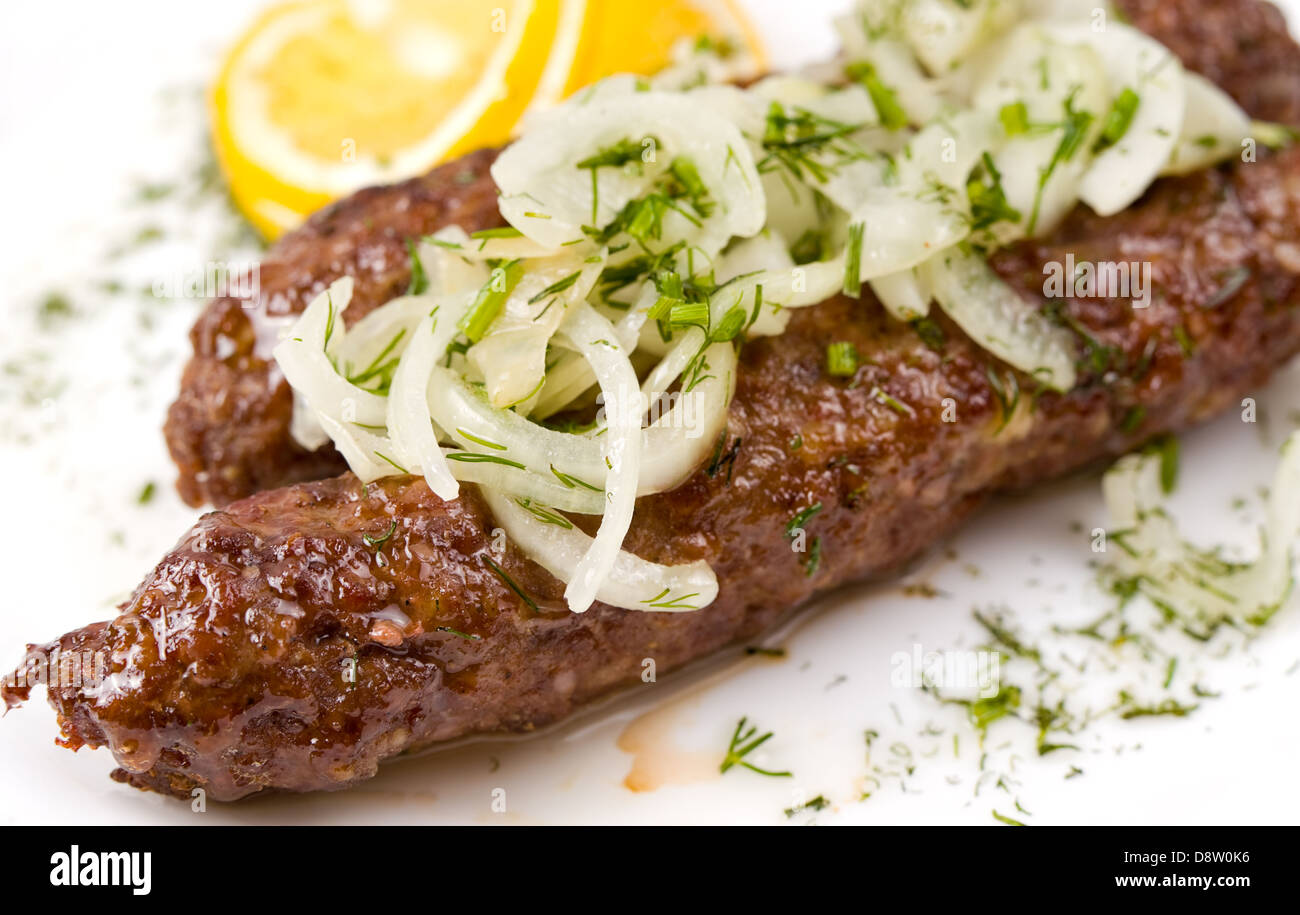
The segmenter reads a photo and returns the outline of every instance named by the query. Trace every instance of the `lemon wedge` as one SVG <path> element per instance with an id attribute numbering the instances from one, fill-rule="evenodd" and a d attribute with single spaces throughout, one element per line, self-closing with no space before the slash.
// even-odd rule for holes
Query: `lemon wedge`
<path id="1" fill-rule="evenodd" d="M 361 187 L 418 175 L 441 161 L 476 148 L 506 142 L 524 112 L 556 103 L 585 84 L 615 72 L 652 73 L 669 62 L 669 50 L 678 39 L 704 34 L 743 40 L 757 58 L 760 53 L 751 29 L 728 0 L 658 0 L 642 4 L 602 0 L 301 0 L 270 9 L 248 29 L 225 58 L 209 98 L 214 149 L 237 205 L 262 234 L 271 239 L 299 225 L 308 213 Z"/>

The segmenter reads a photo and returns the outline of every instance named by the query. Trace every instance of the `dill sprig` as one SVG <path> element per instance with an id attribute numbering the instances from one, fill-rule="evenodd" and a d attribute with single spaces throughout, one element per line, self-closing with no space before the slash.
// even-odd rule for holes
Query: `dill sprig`
<path id="1" fill-rule="evenodd" d="M 767 154 L 756 164 L 760 174 L 782 167 L 797 180 L 812 180 L 823 185 L 844 163 L 866 157 L 867 153 L 847 138 L 867 125 L 844 123 L 820 116 L 808 110 L 795 107 L 788 111 L 780 102 L 774 101 L 769 105 L 761 145 Z"/>
<path id="2" fill-rule="evenodd" d="M 521 598 L 528 607 L 534 612 L 538 612 L 539 608 L 534 599 L 519 585 L 496 563 L 486 555 L 481 555 L 480 560 L 487 566 L 506 584 L 508 588 Z"/>
<path id="3" fill-rule="evenodd" d="M 751 725 L 747 727 L 748 717 L 742 717 L 737 724 L 725 756 L 719 768 L 720 773 L 725 773 L 735 766 L 739 765 L 761 775 L 772 777 L 793 777 L 790 771 L 773 771 L 763 769 L 745 760 L 747 756 L 774 736 L 771 731 L 756 737 L 757 728 Z"/>

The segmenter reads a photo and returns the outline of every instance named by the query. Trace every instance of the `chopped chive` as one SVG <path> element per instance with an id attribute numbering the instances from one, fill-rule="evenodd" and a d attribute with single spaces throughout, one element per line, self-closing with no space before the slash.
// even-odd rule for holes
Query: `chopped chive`
<path id="1" fill-rule="evenodd" d="M 837 377 L 851 377 L 856 374 L 859 364 L 859 355 L 855 345 L 851 342 L 845 341 L 836 341 L 827 346 L 827 368 L 830 375 Z"/>
<path id="2" fill-rule="evenodd" d="M 798 531 L 804 528 L 810 519 L 823 510 L 823 506 L 820 501 L 797 512 L 786 525 L 785 532 L 786 539 L 794 539 Z"/>
<path id="3" fill-rule="evenodd" d="M 908 117 L 898 100 L 896 92 L 881 80 L 874 66 L 869 62 L 861 61 L 850 64 L 846 69 L 846 74 L 865 88 L 869 95 L 883 126 L 891 130 L 897 130 L 907 126 Z"/>
<path id="4" fill-rule="evenodd" d="M 745 326 L 747 317 L 746 312 L 739 304 L 731 308 L 724 316 L 710 336 L 711 342 L 726 342 L 735 338 Z"/>
<path id="5" fill-rule="evenodd" d="M 510 293 L 521 278 L 523 270 L 520 260 L 513 260 L 493 270 L 491 279 L 481 288 L 467 312 L 457 324 L 473 344 L 481 340 L 497 317 Z"/>
<path id="6" fill-rule="evenodd" d="M 406 294 L 411 296 L 420 295 L 427 291 L 429 282 L 421 260 L 417 252 L 416 245 L 411 239 L 407 239 L 405 243 L 411 264 L 411 277 Z"/>
<path id="7" fill-rule="evenodd" d="M 1160 482 L 1162 491 L 1167 495 L 1172 493 L 1176 489 L 1180 468 L 1180 444 L 1178 438 L 1172 435 L 1165 435 L 1152 442 L 1144 449 L 1144 453 L 1158 456 L 1160 463 Z"/>
<path id="8" fill-rule="evenodd" d="M 522 232 L 518 229 L 512 226 L 504 226 L 474 231 L 469 237 L 475 240 L 486 240 L 512 238 L 522 237 Z"/>
<path id="9" fill-rule="evenodd" d="M 1125 88 L 1115 100 L 1106 118 L 1102 132 L 1094 149 L 1101 150 L 1114 145 L 1120 141 L 1130 128 L 1140 102 L 1140 96 L 1130 88 Z"/>
<path id="10" fill-rule="evenodd" d="M 687 604 L 682 602 L 699 595 L 697 591 L 676 597 L 670 597 L 670 588 L 665 588 L 655 596 L 640 602 L 644 605 L 650 607 L 661 609 L 692 610 L 698 609 L 696 605 Z"/>
<path id="11" fill-rule="evenodd" d="M 1240 266 L 1223 272 L 1218 277 L 1223 284 L 1204 304 L 1204 308 L 1214 308 L 1225 303 L 1238 294 L 1252 276 L 1251 268 L 1244 266 Z"/>
<path id="12" fill-rule="evenodd" d="M 671 324 L 675 326 L 697 326 L 703 328 L 707 328 L 709 320 L 709 307 L 707 302 L 676 302 L 671 306 L 670 317 Z"/>
<path id="13" fill-rule="evenodd" d="M 376 451 L 375 455 L 389 464 L 404 474 L 410 473 L 407 469 L 399 464 L 391 458 L 384 454 Z"/>
<path id="14" fill-rule="evenodd" d="M 861 260 L 865 227 L 864 222 L 855 222 L 849 226 L 849 234 L 846 252 L 846 264 L 843 291 L 846 296 L 860 297 L 861 291 Z"/>
<path id="15" fill-rule="evenodd" d="M 437 626 L 434 631 L 444 632 L 458 636 L 467 640 L 481 640 L 482 637 L 476 634 L 469 634 L 451 627 L 443 626 Z"/>
<path id="16" fill-rule="evenodd" d="M 677 156 L 670 165 L 670 172 L 685 188 L 687 196 L 692 199 L 699 199 L 707 196 L 707 189 L 694 162 L 689 158 L 682 156 Z"/>
<path id="17" fill-rule="evenodd" d="M 879 403 L 886 406 L 897 414 L 908 416 L 915 415 L 915 411 L 912 408 L 898 400 L 880 387 L 874 387 L 870 395 Z"/>
<path id="18" fill-rule="evenodd" d="M 1029 126 L 1027 108 L 1025 102 L 1019 101 L 1002 106 L 999 112 L 999 119 L 1007 136 L 1016 136 L 1028 132 Z"/>

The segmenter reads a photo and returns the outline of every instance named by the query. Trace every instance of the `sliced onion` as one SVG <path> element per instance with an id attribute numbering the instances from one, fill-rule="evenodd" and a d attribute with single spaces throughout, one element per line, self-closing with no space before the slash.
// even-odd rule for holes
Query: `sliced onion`
<path id="1" fill-rule="evenodd" d="M 933 259 L 925 265 L 923 272 L 940 307 L 977 343 L 1010 365 L 1032 375 L 1049 388 L 1065 392 L 1075 385 L 1076 375 L 1071 336 L 1068 331 L 1054 325 L 1031 304 L 1023 299 L 993 271 L 982 257 L 954 248 Z"/>
<path id="2" fill-rule="evenodd" d="M 495 406 L 507 407 L 522 403 L 538 392 L 546 374 L 547 346 L 569 309 L 587 298 L 605 264 L 605 251 L 584 258 L 566 254 L 523 261 L 523 277 L 510 293 L 486 335 L 466 352 L 467 361 L 483 378 L 490 402 Z M 571 284 L 567 288 L 548 295 L 547 290 L 567 281 Z"/>
<path id="3" fill-rule="evenodd" d="M 685 155 L 693 162 L 715 205 L 712 215 L 699 220 L 699 229 L 672 210 L 664 217 L 664 245 L 686 238 L 709 251 L 717 251 L 733 236 L 751 236 L 762 229 L 765 211 L 762 189 L 749 147 L 737 127 L 708 106 L 695 105 L 681 95 L 655 91 L 584 101 L 582 94 L 564 105 L 565 118 L 551 118 L 506 149 L 494 163 L 491 172 L 501 191 L 501 213 L 517 230 L 545 247 L 555 249 L 584 237 L 582 226 L 607 226 L 628 203 L 647 193 L 676 157 Z M 598 199 L 593 213 L 592 170 L 576 168 L 576 163 L 627 140 L 643 148 L 640 162 L 624 168 L 606 167 L 597 170 Z"/>
<path id="4" fill-rule="evenodd" d="M 1012 0 L 966 0 L 960 4 L 951 0 L 910 0 L 902 6 L 900 25 L 914 52 L 930 72 L 937 76 L 949 73 L 969 55 L 981 42 L 1013 21 L 1019 13 L 1019 3 Z"/>
<path id="5" fill-rule="evenodd" d="M 497 491 L 515 498 L 530 499 L 541 505 L 576 514 L 599 515 L 603 513 L 606 503 L 603 491 L 593 491 L 579 486 L 569 487 L 562 484 L 553 476 L 549 478 L 513 467 L 487 462 L 465 462 L 450 459 L 448 463 L 457 481 L 476 483 L 485 491 Z M 444 455 L 464 452 L 445 448 Z"/>
<path id="6" fill-rule="evenodd" d="M 927 316 L 932 295 L 917 269 L 914 268 L 879 277 L 871 281 L 871 286 L 874 293 L 888 312 L 900 321 L 910 321 Z"/>
<path id="7" fill-rule="evenodd" d="M 699 340 L 702 335 L 698 332 L 683 340 L 648 374 L 641 387 L 647 403 L 651 405 L 664 395 L 695 358 L 701 358 L 708 369 L 701 372 L 703 379 L 693 384 L 685 383 L 672 400 L 672 406 L 653 420 L 644 431 L 643 453 L 654 458 L 644 463 L 640 475 L 639 494 L 671 491 L 684 482 L 704 463 L 726 425 L 728 407 L 734 392 L 737 364 L 735 350 L 730 343 L 713 343 L 701 352 Z"/>
<path id="8" fill-rule="evenodd" d="M 1293 434 L 1284 447 L 1269 496 L 1268 515 L 1261 554 L 1254 562 L 1229 563 L 1215 553 L 1184 542 L 1173 519 L 1164 511 L 1161 484 L 1161 458 L 1156 455 L 1131 455 L 1120 460 L 1104 477 L 1103 492 L 1114 525 L 1112 539 L 1123 539 L 1107 552 L 1114 557 L 1112 570 L 1127 578 L 1137 578 L 1142 592 L 1164 609 L 1208 630 L 1219 623 L 1258 624 L 1270 616 L 1284 603 L 1293 583 L 1293 554 L 1300 527 L 1300 433 Z"/>
<path id="9" fill-rule="evenodd" d="M 1046 26 L 1050 35 L 1063 42 L 1090 46 L 1104 61 L 1113 97 L 1126 88 L 1138 93 L 1140 101 L 1126 132 L 1119 141 L 1099 154 L 1081 180 L 1079 197 L 1101 216 L 1115 215 L 1138 199 L 1167 165 L 1181 134 L 1187 101 L 1183 66 L 1169 50 L 1146 34 L 1112 19 L 1100 33 L 1087 24 Z M 1108 111 L 1094 112 L 1100 120 L 1106 118 Z"/>
<path id="10" fill-rule="evenodd" d="M 869 61 L 874 67 L 881 81 L 893 92 L 912 123 L 927 123 L 943 109 L 942 84 L 925 73 L 902 32 L 897 14 L 899 5 L 891 0 L 860 5 L 855 14 L 837 18 L 834 24 L 842 42 L 846 59 L 852 62 Z"/>
<path id="11" fill-rule="evenodd" d="M 430 489 L 442 499 L 449 501 L 458 497 L 459 487 L 441 451 L 431 412 L 429 389 L 450 342 L 455 336 L 457 322 L 468 306 L 471 294 L 465 293 L 439 306 L 420 322 L 395 373 L 388 398 L 386 422 L 399 458 L 411 472 L 422 472 Z"/>
<path id="12" fill-rule="evenodd" d="M 576 353 L 566 352 L 548 373 L 541 394 L 528 414 L 544 419 L 570 407 L 597 383 L 588 363 Z M 628 311 L 614 324 L 619 344 L 629 350 L 639 349 L 645 352 L 645 347 L 638 347 L 638 338 L 647 318 L 648 309 L 659 299 L 653 283 L 644 283 L 637 299 L 630 305 Z"/>
<path id="13" fill-rule="evenodd" d="M 355 378 L 360 387 L 370 387 L 378 378 L 365 379 L 365 375 L 400 357 L 409 343 L 415 327 L 437 304 L 437 300 L 429 295 L 399 297 L 374 310 L 346 331 L 346 335 L 337 348 L 336 364 L 342 366 L 344 376 Z"/>
<path id="14" fill-rule="evenodd" d="M 289 335 L 274 348 L 273 355 L 289 383 L 313 411 L 336 420 L 381 427 L 385 423 L 386 400 L 349 382 L 338 374 L 332 359 L 338 352 L 347 333 L 342 316 L 351 298 L 352 280 L 346 277 L 336 281 L 310 304 L 290 330 Z"/>
<path id="15" fill-rule="evenodd" d="M 1187 108 L 1182 130 L 1174 151 L 1162 174 L 1173 175 L 1186 174 L 1215 164 L 1237 155 L 1241 149 L 1241 141 L 1251 135 L 1251 120 L 1233 99 L 1211 82 L 1198 74 L 1189 71 L 1185 73 L 1185 85 L 1187 93 Z"/>
<path id="16" fill-rule="evenodd" d="M 1081 178 L 1091 166 L 1091 149 L 1103 126 L 1104 113 L 1111 103 L 1111 91 L 1102 60 L 1090 46 L 1066 44 L 1053 39 L 1041 28 L 1030 24 L 1014 31 L 1005 40 L 990 48 L 975 68 L 976 87 L 972 104 L 991 115 L 998 115 L 1004 106 L 1023 103 L 1029 124 L 1063 125 L 1068 102 L 1078 112 L 1088 112 L 1093 118 L 1073 155 L 1066 159 L 1057 155 L 1065 136 L 1065 126 L 1008 137 L 992 152 L 1008 207 L 1020 213 L 1019 221 L 1004 220 L 993 224 L 988 231 L 999 243 L 1007 243 L 1028 234 L 1043 236 L 1056 227 L 1078 204 Z"/>
<path id="17" fill-rule="evenodd" d="M 718 586 L 716 577 L 706 562 L 667 566 L 651 562 L 619 549 L 612 565 L 611 572 L 597 588 L 594 598 L 607 605 L 632 610 L 671 612 L 691 611 L 707 606 L 716 598 Z M 511 497 L 485 489 L 483 495 L 494 516 L 521 551 L 561 581 L 573 581 L 583 561 L 593 548 L 593 540 L 576 527 L 568 528 L 541 520 Z"/>
<path id="18" fill-rule="evenodd" d="M 362 428 L 352 423 L 343 423 L 329 416 L 317 414 L 322 427 L 358 479 L 365 484 L 384 477 L 404 474 L 409 470 L 393 460 L 391 440 L 387 437 Z"/>
<path id="19" fill-rule="evenodd" d="M 591 366 L 605 399 L 606 419 L 603 441 L 603 458 L 609 470 L 605 478 L 606 508 L 596 536 L 568 579 L 565 596 L 571 610 L 582 613 L 595 601 L 598 590 L 608 579 L 632 520 L 637 492 L 642 450 L 640 392 L 637 376 L 625 351 L 611 340 L 616 336 L 612 325 L 588 306 L 580 306 L 569 315 L 561 332 L 584 356 Z"/>
<path id="20" fill-rule="evenodd" d="M 442 229 L 420 243 L 416 250 L 429 284 L 428 293 L 438 299 L 459 295 L 480 288 L 488 280 L 489 269 L 479 261 L 486 260 L 484 246 L 499 243 L 495 240 L 474 241 L 460 226 L 449 226 Z M 511 253 L 500 256 L 521 256 Z"/>

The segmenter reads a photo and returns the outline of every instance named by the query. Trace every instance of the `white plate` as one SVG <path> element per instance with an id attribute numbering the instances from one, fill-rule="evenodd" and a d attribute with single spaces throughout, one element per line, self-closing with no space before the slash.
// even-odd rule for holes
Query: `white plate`
<path id="1" fill-rule="evenodd" d="M 777 640 L 787 651 L 786 660 L 736 659 L 650 685 L 539 740 L 479 744 L 387 766 L 378 778 L 349 792 L 210 807 L 205 811 L 111 783 L 107 752 L 69 753 L 53 745 L 53 718 L 42 697 L 0 723 L 0 818 L 13 823 L 303 823 L 808 822 L 812 813 L 788 818 L 782 810 L 822 794 L 832 805 L 814 816 L 819 823 L 992 823 L 992 810 L 1034 823 L 1296 822 L 1300 805 L 1291 783 L 1300 746 L 1294 711 L 1300 698 L 1300 609 L 1293 605 L 1247 650 L 1186 663 L 1179 677 L 1197 676 L 1222 694 L 1186 718 L 1104 722 L 1082 735 L 1083 750 L 1035 758 L 1032 731 L 1004 722 L 990 731 L 988 772 L 1009 772 L 1008 791 L 979 771 L 980 749 L 958 710 L 891 683 L 897 653 L 974 646 L 982 637 L 969 612 L 973 606 L 1007 605 L 1028 631 L 1093 618 L 1112 604 L 1093 584 L 1086 530 L 1105 521 L 1096 477 L 1069 481 L 986 510 L 950 544 L 955 560 L 938 550 L 902 582 L 841 592 Z M 251 1 L 199 8 L 160 1 L 130 5 L 47 2 L 10 8 L 0 40 L 0 154 L 8 219 L 0 226 L 0 268 L 7 310 L 0 362 L 41 350 L 52 356 L 37 375 L 67 387 L 43 405 L 40 379 L 0 376 L 0 473 L 6 481 L 6 522 L 0 531 L 6 598 L 0 618 L 0 658 L 17 661 L 24 641 L 43 639 L 106 616 L 197 516 L 175 497 L 159 427 L 189 348 L 185 334 L 200 301 L 147 305 L 143 296 L 104 296 L 96 284 L 115 277 L 133 289 L 207 260 L 229 226 L 217 207 L 132 203 L 136 181 L 168 181 L 192 168 L 202 143 L 198 93 L 222 44 L 251 16 Z M 1300 402 L 1296 367 L 1257 394 L 1265 421 L 1249 426 L 1232 414 L 1184 438 L 1184 476 L 1175 505 L 1197 540 L 1249 543 L 1279 442 Z M 833 46 L 825 14 L 845 4 L 754 1 L 778 66 L 822 56 Z M 741 769 L 718 775 L 717 757 L 743 714 L 775 735 L 753 759 L 796 774 L 790 779 L 766 778 Z M 34 331 L 33 306 L 51 288 L 64 289 L 84 315 L 52 338 Z M 890 766 L 907 747 L 916 771 L 860 800 L 870 765 Z M 105 252 L 154 222 L 167 226 L 167 238 L 106 265 Z M 925 583 L 952 596 L 909 597 L 906 584 Z M 152 479 L 158 494 L 146 507 L 135 504 L 136 494 Z M 1151 688 L 1132 667 L 1119 667 L 1135 689 Z M 863 732 L 880 732 L 868 764 Z M 157 322 L 147 335 L 136 330 L 142 312 Z M 656 790 L 629 791 L 628 777 Z"/>

